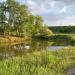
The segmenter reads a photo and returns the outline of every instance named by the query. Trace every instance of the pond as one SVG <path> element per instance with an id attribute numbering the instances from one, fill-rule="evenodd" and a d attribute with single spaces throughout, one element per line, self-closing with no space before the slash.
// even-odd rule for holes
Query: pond
<path id="1" fill-rule="evenodd" d="M 26 42 L 19 44 L 15 44 L 11 45 L 9 44 L 5 46 L 6 45 L 2 45 L 2 47 L 0 44 L 0 60 L 6 59 L 12 57 L 25 55 L 26 53 L 30 53 L 34 51 L 48 50 L 53 51 L 60 50 L 61 48 L 65 48 L 69 47 L 64 45 L 66 44 L 62 44 L 60 45 L 59 43 L 57 44 L 54 42 L 49 41 L 45 40 L 31 40 L 33 41 Z"/>

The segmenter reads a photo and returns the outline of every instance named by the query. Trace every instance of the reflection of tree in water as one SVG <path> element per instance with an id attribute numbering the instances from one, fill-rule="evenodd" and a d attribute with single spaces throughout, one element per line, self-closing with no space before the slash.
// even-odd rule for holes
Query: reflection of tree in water
<path id="1" fill-rule="evenodd" d="M 20 44 L 18 45 L 19 44 L 11 46 L 10 45 L 2 47 L 0 47 L 0 60 L 5 59 L 11 57 L 17 56 L 21 56 L 25 54 L 27 51 L 24 46 L 26 45 L 24 44 Z"/>
<path id="2" fill-rule="evenodd" d="M 10 46 L 6 46 L 4 47 L 0 47 L 0 60 L 10 57 L 14 56 L 14 55 L 13 51 L 12 51 Z M 10 52 L 10 50 L 11 50 L 11 51 Z"/>
<path id="3" fill-rule="evenodd" d="M 50 42 L 46 40 L 32 40 L 31 45 L 31 50 L 35 51 L 36 50 L 40 51 L 41 50 L 47 50 L 47 47 L 50 46 Z"/>
<path id="4" fill-rule="evenodd" d="M 22 56 L 26 54 L 26 53 L 30 53 L 36 51 L 47 50 L 47 47 L 50 46 L 51 43 L 49 41 L 41 40 L 33 40 L 30 42 L 26 43 L 26 42 L 21 44 L 11 45 L 13 46 L 10 45 L 2 47 L 0 47 L 0 58 L 1 60 L 4 59 L 17 56 Z"/>

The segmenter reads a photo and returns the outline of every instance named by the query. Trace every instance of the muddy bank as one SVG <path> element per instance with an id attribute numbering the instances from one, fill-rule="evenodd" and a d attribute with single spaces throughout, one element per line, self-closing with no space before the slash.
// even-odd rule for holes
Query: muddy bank
<path id="1" fill-rule="evenodd" d="M 29 37 L 18 37 L 8 36 L 2 37 L 4 36 L 0 36 L 0 43 L 16 43 L 20 42 L 18 43 L 26 41 L 32 39 Z"/>

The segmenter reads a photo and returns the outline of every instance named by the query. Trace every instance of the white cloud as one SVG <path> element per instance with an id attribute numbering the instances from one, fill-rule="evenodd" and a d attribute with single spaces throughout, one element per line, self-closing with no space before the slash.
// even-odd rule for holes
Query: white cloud
<path id="1" fill-rule="evenodd" d="M 66 7 L 67 8 L 65 5 L 59 12 L 60 13 L 66 13 L 67 11 Z"/>
<path id="2" fill-rule="evenodd" d="M 31 0 L 27 0 L 27 5 L 30 5 L 33 6 L 37 4 L 35 2 Z"/>
<path id="3" fill-rule="evenodd" d="M 28 6 L 30 11 L 34 14 L 38 14 L 42 16 L 44 20 L 44 23 L 51 24 L 70 24 L 68 23 L 72 24 L 71 23 L 75 23 L 74 20 L 75 22 L 75 18 L 74 19 L 75 16 L 75 15 L 74 11 L 75 13 L 74 7 L 75 9 L 75 1 L 71 0 L 27 0 L 27 3 L 26 3 Z M 70 16 L 74 16 L 72 17 Z"/>
<path id="4" fill-rule="evenodd" d="M 54 7 L 56 2 L 55 1 L 51 1 L 50 4 L 52 8 Z"/>

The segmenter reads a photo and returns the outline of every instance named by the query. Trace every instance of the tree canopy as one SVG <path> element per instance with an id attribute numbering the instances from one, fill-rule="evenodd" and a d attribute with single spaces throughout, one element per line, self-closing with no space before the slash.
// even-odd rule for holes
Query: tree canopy
<path id="1" fill-rule="evenodd" d="M 27 6 L 23 4 L 21 4 L 18 2 L 14 0 L 6 0 L 5 2 L 1 2 L 0 5 L 0 33 L 4 34 L 5 35 L 21 36 L 25 36 L 28 35 L 32 36 L 39 33 L 40 34 L 42 32 L 43 28 L 43 20 L 41 16 L 37 15 L 35 16 L 30 13 Z"/>

